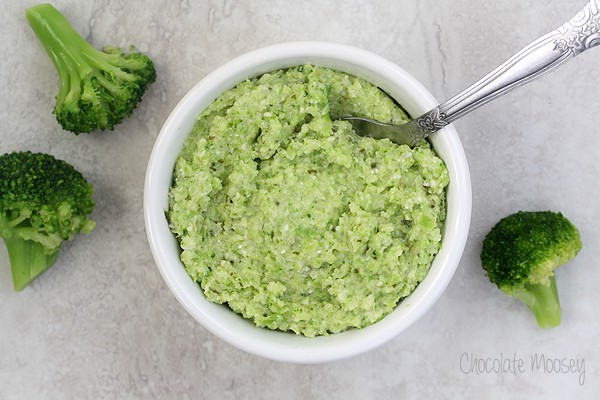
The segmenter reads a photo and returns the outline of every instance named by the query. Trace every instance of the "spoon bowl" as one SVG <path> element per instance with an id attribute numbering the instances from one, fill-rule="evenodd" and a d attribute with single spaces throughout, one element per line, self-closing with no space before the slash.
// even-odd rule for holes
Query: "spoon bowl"
<path id="1" fill-rule="evenodd" d="M 177 239 L 170 230 L 165 211 L 169 209 L 168 194 L 172 182 L 174 165 L 183 143 L 195 124 L 197 116 L 223 92 L 250 78 L 272 71 L 308 63 L 319 65 L 358 76 L 378 86 L 406 109 L 409 114 L 418 115 L 438 103 L 422 84 L 404 70 L 390 61 L 367 51 L 350 46 L 319 42 L 293 42 L 280 44 L 252 51 L 229 62 L 205 77 L 182 98 L 165 123 L 157 139 L 148 163 L 144 193 L 144 213 L 149 243 L 158 268 L 175 297 L 194 319 L 219 338 L 245 351 L 270 359 L 298 363 L 323 363 L 354 356 L 379 346 L 395 337 L 412 325 L 433 306 L 446 288 L 458 265 L 467 239 L 471 212 L 471 188 L 469 172 L 465 154 L 455 129 L 451 125 L 430 138 L 432 147 L 447 166 L 450 180 L 446 195 L 447 214 L 442 233 L 442 247 L 433 261 L 426 277 L 411 294 L 398 303 L 394 311 L 378 322 L 364 328 L 313 338 L 258 327 L 222 305 L 209 302 L 197 284 L 187 273 L 180 259 L 180 248 Z"/>

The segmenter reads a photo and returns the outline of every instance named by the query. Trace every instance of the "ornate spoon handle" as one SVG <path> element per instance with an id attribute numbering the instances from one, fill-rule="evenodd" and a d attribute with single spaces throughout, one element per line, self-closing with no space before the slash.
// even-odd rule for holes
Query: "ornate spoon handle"
<path id="1" fill-rule="evenodd" d="M 561 65 L 589 48 L 600 45 L 600 0 L 591 0 L 577 15 L 560 27 L 536 40 L 524 48 L 496 69 L 465 90 L 409 123 L 415 135 L 422 138 L 442 128 L 446 125 L 514 88 L 529 82 Z"/>

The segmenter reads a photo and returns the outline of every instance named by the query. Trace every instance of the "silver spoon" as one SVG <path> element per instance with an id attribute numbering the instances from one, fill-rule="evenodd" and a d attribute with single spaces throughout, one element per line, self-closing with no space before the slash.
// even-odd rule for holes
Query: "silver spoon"
<path id="1" fill-rule="evenodd" d="M 560 27 L 529 44 L 496 69 L 465 90 L 422 115 L 405 124 L 395 125 L 358 117 L 344 117 L 340 118 L 350 122 L 357 134 L 378 139 L 387 138 L 396 143 L 414 146 L 421 140 L 477 108 L 515 88 L 531 81 L 563 64 L 589 48 L 600 45 L 600 0 L 591 0 L 577 15 Z"/>

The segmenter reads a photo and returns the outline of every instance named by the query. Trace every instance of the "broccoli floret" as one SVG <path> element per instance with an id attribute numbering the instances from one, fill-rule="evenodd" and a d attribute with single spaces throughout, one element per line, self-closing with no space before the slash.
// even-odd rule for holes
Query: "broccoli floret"
<path id="1" fill-rule="evenodd" d="M 93 188 L 82 175 L 73 166 L 48 154 L 25 152 L 14 152 L 0 155 L 0 235 L 4 240 L 9 254 L 15 291 L 21 291 L 38 276 L 55 263 L 63 241 L 72 239 L 79 233 L 90 233 L 96 223 L 87 217 L 93 210 L 95 203 L 92 198 Z"/>
<path id="2" fill-rule="evenodd" d="M 554 327 L 560 324 L 562 314 L 556 284 L 555 270 L 576 255 L 582 247 L 580 236 L 576 227 L 562 214 L 549 211 L 521 211 L 504 218 L 498 222 L 484 239 L 481 255 L 482 265 L 490 281 L 507 294 L 520 300 L 532 310 L 540 327 L 545 328 Z"/>
<path id="3" fill-rule="evenodd" d="M 96 49 L 77 33 L 64 16 L 50 4 L 41 4 L 26 10 L 26 17 L 57 69 L 60 79 L 60 87 L 53 113 L 63 128 L 76 134 L 98 130 L 111 130 L 126 117 L 132 113 L 148 87 L 156 78 L 156 72 L 152 60 L 147 56 L 138 52 L 132 46 L 128 55 L 118 48 L 107 47 L 102 51 Z"/>

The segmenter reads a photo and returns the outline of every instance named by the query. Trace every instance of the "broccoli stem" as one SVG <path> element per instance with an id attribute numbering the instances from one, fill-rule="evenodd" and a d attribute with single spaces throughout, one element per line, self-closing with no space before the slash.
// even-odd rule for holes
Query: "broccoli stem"
<path id="1" fill-rule="evenodd" d="M 523 290 L 518 291 L 512 295 L 527 305 L 533 312 L 536 318 L 538 325 L 542 328 L 549 328 L 558 326 L 561 321 L 561 308 L 556 283 L 555 274 L 549 278 L 550 285 L 530 284 L 526 284 Z"/>
<path id="2" fill-rule="evenodd" d="M 65 97 L 69 95 L 77 97 L 80 89 L 80 82 L 83 77 L 92 73 L 92 69 L 76 50 L 91 47 L 73 28 L 66 18 L 50 4 L 41 4 L 26 10 L 26 18 L 58 71 L 61 78 L 61 92 L 59 97 Z"/>
<path id="3" fill-rule="evenodd" d="M 111 62 L 120 58 L 117 54 L 107 54 L 96 49 L 81 36 L 58 10 L 49 4 L 40 4 L 26 10 L 26 18 L 50 57 L 59 73 L 61 80 L 61 88 L 58 98 L 63 99 L 67 98 L 76 99 L 81 95 L 81 82 L 93 75 L 100 78 L 102 74 L 98 71 L 104 71 L 125 80 L 133 80 L 131 75 L 114 66 Z M 118 88 L 105 79 L 100 81 L 110 92 L 118 92 Z"/>
<path id="4" fill-rule="evenodd" d="M 59 249 L 49 255 L 44 252 L 44 246 L 34 241 L 11 237 L 12 238 L 4 238 L 10 259 L 14 289 L 17 291 L 21 291 L 38 276 L 55 263 L 59 253 Z"/>

